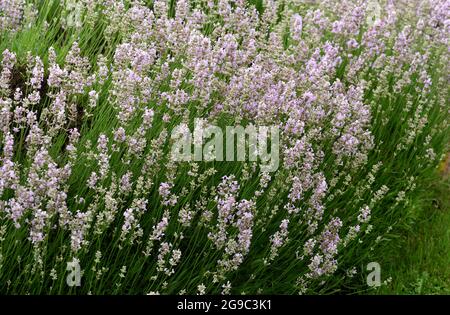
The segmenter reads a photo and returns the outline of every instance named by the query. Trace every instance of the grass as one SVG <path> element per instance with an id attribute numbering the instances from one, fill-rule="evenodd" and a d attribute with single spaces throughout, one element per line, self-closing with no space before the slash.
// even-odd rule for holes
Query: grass
<path id="1" fill-rule="evenodd" d="M 405 233 L 402 238 L 389 249 L 386 260 L 382 269 L 385 274 L 382 278 L 392 276 L 392 281 L 379 289 L 378 293 L 383 294 L 450 294 L 450 197 L 448 193 L 450 188 L 450 181 L 448 178 L 443 180 L 437 180 L 430 188 L 429 198 L 422 200 L 422 202 L 415 205 L 418 216 L 412 230 Z"/>

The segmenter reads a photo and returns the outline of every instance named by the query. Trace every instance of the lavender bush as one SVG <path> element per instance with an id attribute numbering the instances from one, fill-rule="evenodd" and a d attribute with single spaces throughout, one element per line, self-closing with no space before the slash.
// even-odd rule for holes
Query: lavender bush
<path id="1" fill-rule="evenodd" d="M 426 193 L 426 182 L 446 154 L 450 137 L 448 96 L 450 5 L 448 0 L 398 1 L 382 0 L 266 1 L 184 0 L 126 1 L 110 0 L 56 1 L 0 0 L 0 256 L 0 293 L 55 294 L 191 294 L 322 293 L 367 291 L 366 264 L 382 260 L 384 243 L 397 237 L 400 228 L 408 225 L 414 200 Z M 280 164 L 275 172 L 263 171 L 257 161 L 176 161 L 170 156 L 173 129 L 182 124 L 190 128 L 198 117 L 215 126 L 276 126 L 280 132 Z M 68 285 L 68 262 L 79 267 L 81 281 L 75 285 Z"/>

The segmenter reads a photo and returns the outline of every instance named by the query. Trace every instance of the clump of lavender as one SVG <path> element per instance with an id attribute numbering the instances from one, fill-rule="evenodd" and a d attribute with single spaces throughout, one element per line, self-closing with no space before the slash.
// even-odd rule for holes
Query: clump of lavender
<path id="1" fill-rule="evenodd" d="M 101 0 L 61 1 L 57 18 L 48 19 L 48 2 L 36 7 L 30 1 L 0 1 L 0 46 L 3 50 L 0 59 L 0 281 L 1 293 L 50 293 L 71 292 L 61 272 L 73 258 L 81 265 L 83 281 L 79 292 L 88 293 L 280 293 L 328 292 L 338 287 L 357 287 L 355 266 L 363 265 L 403 219 L 408 205 L 448 148 L 444 145 L 450 137 L 448 115 L 448 61 L 449 5 L 447 0 L 401 1 L 380 1 L 380 14 L 374 17 L 366 0 L 327 0 L 314 5 L 288 1 L 263 1 L 260 9 L 245 1 L 170 1 L 120 1 Z M 224 124 L 272 125 L 280 130 L 280 167 L 272 173 L 263 172 L 258 163 L 250 161 L 175 161 L 171 158 L 172 130 L 181 123 L 187 131 L 196 118 L 224 128 Z M 62 27 L 69 36 L 55 36 Z M 25 42 L 32 33 L 37 42 Z"/>
<path id="2" fill-rule="evenodd" d="M 15 30 L 20 26 L 23 17 L 25 4 L 25 0 L 2 0 L 0 3 L 0 30 Z"/>

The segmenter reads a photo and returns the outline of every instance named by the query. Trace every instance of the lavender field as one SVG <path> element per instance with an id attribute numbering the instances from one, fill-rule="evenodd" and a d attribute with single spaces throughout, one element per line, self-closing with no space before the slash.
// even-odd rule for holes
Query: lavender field
<path id="1" fill-rule="evenodd" d="M 393 281 L 392 264 L 386 255 L 407 230 L 419 231 L 415 217 L 428 215 L 419 205 L 432 197 L 432 187 L 443 175 L 450 142 L 449 72 L 450 0 L 335 0 L 313 1 L 289 0 L 0 0 L 0 294 L 359 294 L 380 292 Z M 441 206 L 449 210 L 448 199 Z M 448 184 L 441 194 L 448 195 Z"/>

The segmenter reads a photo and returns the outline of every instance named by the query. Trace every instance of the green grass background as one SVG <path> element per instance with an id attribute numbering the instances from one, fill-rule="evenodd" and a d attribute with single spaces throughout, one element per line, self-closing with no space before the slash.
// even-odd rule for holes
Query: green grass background
<path id="1" fill-rule="evenodd" d="M 400 240 L 387 249 L 386 259 L 382 266 L 382 276 L 392 276 L 392 281 L 388 284 L 379 288 L 377 293 L 382 294 L 450 294 L 450 178 L 445 179 L 436 179 L 436 182 L 430 185 L 428 198 L 416 201 L 414 205 L 417 217 L 410 231 L 405 231 Z M 383 273 L 384 265 L 386 268 Z"/>

